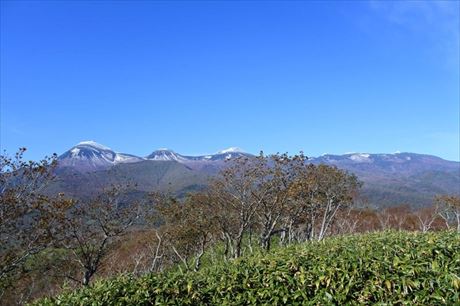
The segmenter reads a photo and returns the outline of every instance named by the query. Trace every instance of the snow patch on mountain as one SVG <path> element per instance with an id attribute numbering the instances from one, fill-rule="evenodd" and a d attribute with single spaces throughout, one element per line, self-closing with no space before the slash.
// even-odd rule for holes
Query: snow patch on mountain
<path id="1" fill-rule="evenodd" d="M 114 160 L 114 163 L 118 164 L 121 163 L 130 163 L 142 161 L 145 159 L 143 158 L 128 154 L 120 153 L 116 153 Z"/>
<path id="2" fill-rule="evenodd" d="M 80 149 L 76 147 L 70 150 L 70 151 L 72 155 L 73 158 L 78 157 L 80 150 Z"/>
<path id="3" fill-rule="evenodd" d="M 110 151 L 112 150 L 108 147 L 91 140 L 89 141 L 83 141 L 77 144 L 76 147 L 81 146 L 88 146 L 93 147 L 100 150 L 106 150 Z"/>
<path id="4" fill-rule="evenodd" d="M 235 153 L 241 153 L 245 152 L 241 149 L 237 147 L 232 147 L 225 149 L 218 152 L 216 153 L 218 154 Z"/>
<path id="5" fill-rule="evenodd" d="M 360 154 L 354 154 L 349 157 L 352 160 L 356 162 L 371 162 L 370 158 L 369 160 L 370 154 L 362 153 L 358 153 Z"/>

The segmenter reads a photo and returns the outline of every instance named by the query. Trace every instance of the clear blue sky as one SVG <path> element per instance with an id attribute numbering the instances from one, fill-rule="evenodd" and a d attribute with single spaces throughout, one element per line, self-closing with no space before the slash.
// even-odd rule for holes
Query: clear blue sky
<path id="1" fill-rule="evenodd" d="M 229 146 L 238 146 L 254 154 L 263 149 L 266 153 L 303 151 L 311 157 L 325 153 L 366 152 L 370 153 L 404 151 L 432 154 L 459 161 L 459 2 L 358 2 L 285 2 L 239 2 L 70 1 L 1 1 L 1 116 L 1 149 L 12 153 L 20 146 L 29 147 L 29 158 L 36 159 L 53 152 L 62 153 L 81 140 L 94 140 L 122 152 L 145 155 L 160 147 L 167 147 L 184 154 L 212 153 Z"/>

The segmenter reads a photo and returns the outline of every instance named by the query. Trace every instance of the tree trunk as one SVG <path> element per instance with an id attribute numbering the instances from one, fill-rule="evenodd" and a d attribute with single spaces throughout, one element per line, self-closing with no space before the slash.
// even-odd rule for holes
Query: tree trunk
<path id="1" fill-rule="evenodd" d="M 82 283 L 84 286 L 88 286 L 91 278 L 94 273 L 90 270 L 86 270 L 83 277 Z"/>
<path id="2" fill-rule="evenodd" d="M 242 236 L 243 235 L 239 235 L 236 240 L 235 243 L 234 252 L 233 257 L 235 258 L 239 258 L 241 255 Z"/>
<path id="3" fill-rule="evenodd" d="M 457 225 L 457 232 L 460 233 L 460 213 L 456 213 Z"/>
<path id="4" fill-rule="evenodd" d="M 286 244 L 286 240 L 285 242 L 286 236 L 286 229 L 283 229 L 280 234 L 280 236 L 279 245 L 282 246 Z"/>
<path id="5" fill-rule="evenodd" d="M 200 251 L 197 255 L 195 261 L 195 265 L 194 270 L 196 273 L 199 269 L 201 265 L 201 259 L 204 254 L 205 248 L 205 239 L 207 238 L 204 238 L 202 242 Z"/>

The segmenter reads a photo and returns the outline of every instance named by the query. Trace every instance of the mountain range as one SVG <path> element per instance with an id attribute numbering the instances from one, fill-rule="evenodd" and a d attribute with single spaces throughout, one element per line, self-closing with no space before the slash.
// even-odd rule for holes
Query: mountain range
<path id="1" fill-rule="evenodd" d="M 154 151 L 146 157 L 141 157 L 130 154 L 116 152 L 105 146 L 92 141 L 83 141 L 61 155 L 58 160 L 60 168 L 69 167 L 80 172 L 87 172 L 103 170 L 110 168 L 115 165 L 131 163 L 136 163 L 144 161 L 172 161 L 196 167 L 203 164 L 216 163 L 222 162 L 229 159 L 244 156 L 252 157 L 253 155 L 242 151 L 240 148 L 233 147 L 220 151 L 214 154 L 199 156 L 187 156 L 179 154 L 171 150 L 164 148 L 159 149 Z"/>
<path id="2" fill-rule="evenodd" d="M 83 141 L 58 157 L 57 179 L 49 186 L 51 191 L 64 192 L 75 197 L 83 197 L 90 196 L 109 184 L 126 183 L 136 184 L 136 194 L 141 197 L 154 190 L 168 191 L 182 196 L 189 192 L 204 189 L 209 179 L 225 166 L 225 161 L 242 156 L 251 157 L 255 156 L 235 147 L 223 150 L 213 154 L 198 156 L 189 156 L 180 154 L 165 148 L 159 149 L 144 157 L 116 152 L 109 148 L 93 141 Z M 448 161 L 435 156 L 411 153 L 376 154 L 360 153 L 349 153 L 342 155 L 325 155 L 309 158 L 310 163 L 333 165 L 357 175 L 363 183 L 362 195 L 368 204 L 377 207 L 405 204 L 413 206 L 425 206 L 431 204 L 434 196 L 438 194 L 460 194 L 460 162 Z"/>

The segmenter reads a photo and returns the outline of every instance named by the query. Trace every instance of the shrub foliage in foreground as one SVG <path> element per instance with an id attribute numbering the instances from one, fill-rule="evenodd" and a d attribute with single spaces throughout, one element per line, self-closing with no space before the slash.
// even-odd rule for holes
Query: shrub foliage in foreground
<path id="1" fill-rule="evenodd" d="M 382 232 L 370 234 L 328 239 L 324 241 L 293 246 L 281 249 L 267 255 L 246 257 L 217 266 L 207 267 L 198 272 L 183 273 L 176 271 L 160 274 L 154 274 L 136 279 L 126 276 L 115 279 L 98 282 L 91 287 L 64 294 L 54 298 L 40 300 L 35 305 L 204 305 L 282 304 L 295 305 L 344 305 L 349 304 L 454 305 L 460 302 L 460 234 L 451 232 L 427 233 L 423 234 L 400 232 Z"/>

